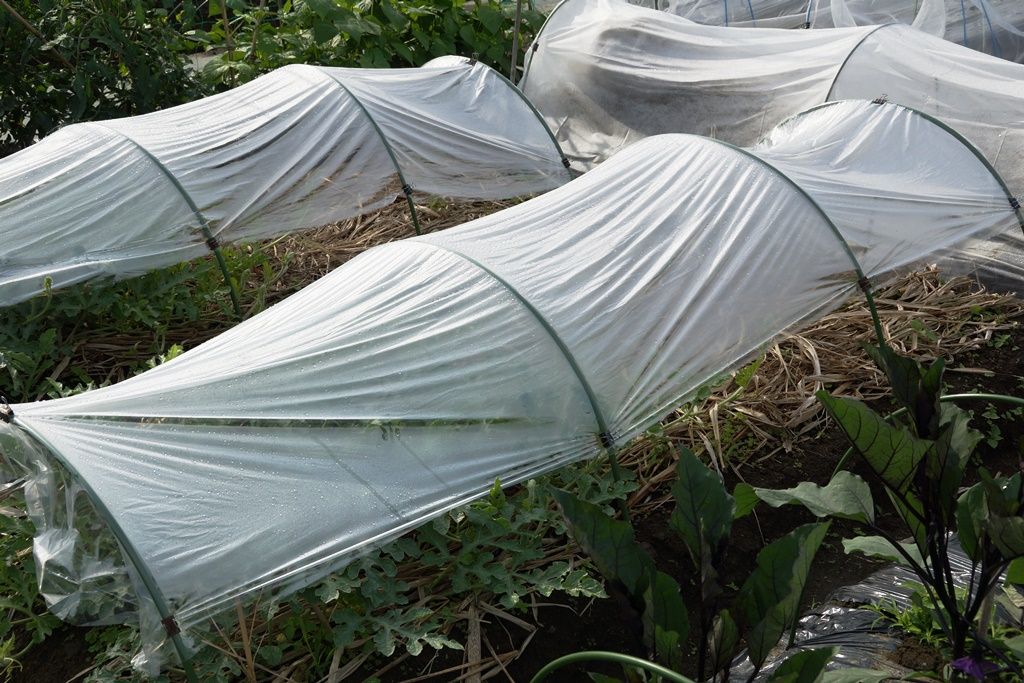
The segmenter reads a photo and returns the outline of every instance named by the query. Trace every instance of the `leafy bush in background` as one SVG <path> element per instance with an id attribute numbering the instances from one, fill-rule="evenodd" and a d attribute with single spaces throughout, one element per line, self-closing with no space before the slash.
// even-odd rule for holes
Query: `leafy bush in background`
<path id="1" fill-rule="evenodd" d="M 218 85 L 232 85 L 291 62 L 371 68 L 420 66 L 432 58 L 448 54 L 477 55 L 480 60 L 507 74 L 511 60 L 514 4 L 497 0 L 479 0 L 469 3 L 457 0 L 289 0 L 280 2 L 233 0 L 215 0 L 205 4 L 211 16 L 216 18 L 211 28 L 191 30 L 188 36 L 208 48 L 224 50 L 203 68 L 204 79 Z M 543 23 L 543 16 L 524 4 L 521 49 Z"/>
<path id="2" fill-rule="evenodd" d="M 179 27 L 192 25 L 192 1 L 163 0 L 5 0 L 9 8 L 0 5 L 0 93 L 0 157 L 28 145 L 62 125 L 85 120 L 106 119 L 138 114 L 189 101 L 208 94 L 183 51 L 191 48 L 182 38 Z"/>
<path id="3" fill-rule="evenodd" d="M 507 75 L 512 57 L 514 3 L 498 0 L 306 0 L 7 0 L 0 7 L 0 56 L 5 67 L 0 76 L 0 156 L 13 153 L 67 123 L 140 114 L 186 102 L 251 79 L 274 68 L 293 63 L 362 67 L 417 67 L 435 57 L 448 54 L 474 55 Z M 543 21 L 543 16 L 524 3 L 520 54 Z M 204 62 L 201 79 L 189 54 L 207 51 L 214 56 Z"/>

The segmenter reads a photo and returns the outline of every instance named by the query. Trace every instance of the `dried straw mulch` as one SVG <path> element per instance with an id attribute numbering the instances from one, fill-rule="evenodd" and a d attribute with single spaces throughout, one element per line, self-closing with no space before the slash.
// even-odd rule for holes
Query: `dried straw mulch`
<path id="1" fill-rule="evenodd" d="M 876 342 L 869 312 L 862 300 L 857 300 L 805 328 L 787 333 L 767 349 L 760 366 L 744 389 L 731 380 L 714 390 L 707 399 L 678 409 L 661 423 L 666 437 L 706 457 L 718 471 L 730 468 L 742 478 L 742 462 L 753 453 L 761 460 L 792 450 L 796 440 L 812 438 L 825 426 L 825 416 L 814 393 L 826 388 L 830 393 L 870 401 L 890 396 L 887 380 L 864 352 L 863 344 Z M 969 278 L 961 277 L 943 281 L 936 270 L 930 269 L 905 276 L 875 292 L 876 304 L 887 340 L 894 349 L 927 362 L 941 356 L 948 360 L 987 345 L 995 336 L 1015 328 L 1024 314 L 1024 301 L 1013 296 L 988 292 Z M 666 497 L 655 493 L 673 479 L 674 463 L 652 456 L 652 441 L 640 438 L 620 456 L 625 464 L 636 469 L 643 486 L 630 499 L 631 507 L 641 510 L 660 504 Z M 986 372 L 976 368 L 949 368 L 949 372 Z"/>
<path id="2" fill-rule="evenodd" d="M 310 284 L 365 250 L 384 243 L 406 238 L 415 235 L 406 202 L 402 199 L 378 211 L 341 222 L 263 242 L 233 248 L 242 249 L 251 254 L 259 250 L 265 257 L 265 268 L 272 274 L 245 278 L 241 296 L 244 317 L 248 318 Z M 99 384 L 121 381 L 132 374 L 132 370 L 153 357 L 154 330 L 142 328 L 131 330 L 77 330 L 75 354 L 54 373 L 54 378 L 69 364 L 82 369 Z M 520 200 L 461 202 L 432 199 L 416 206 L 422 229 L 426 234 L 486 215 L 515 204 Z M 165 329 L 160 330 L 160 341 L 163 349 L 177 343 L 187 350 L 227 330 L 238 322 L 217 306 L 201 312 L 199 319 L 163 321 Z"/>
<path id="3" fill-rule="evenodd" d="M 376 212 L 265 243 L 261 247 L 282 270 L 267 297 L 266 302 L 273 303 L 320 278 L 361 252 L 374 246 L 414 236 L 414 231 L 406 202 L 402 199 Z M 423 234 L 455 226 L 495 212 L 513 205 L 522 200 L 459 202 L 434 199 L 427 203 L 417 204 L 416 208 Z"/>

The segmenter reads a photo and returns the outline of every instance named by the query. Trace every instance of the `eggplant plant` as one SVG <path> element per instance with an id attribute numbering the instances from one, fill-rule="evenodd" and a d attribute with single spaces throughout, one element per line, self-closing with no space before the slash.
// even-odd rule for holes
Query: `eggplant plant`
<path id="1" fill-rule="evenodd" d="M 900 409 L 887 420 L 858 401 L 818 392 L 820 402 L 846 435 L 876 485 L 893 507 L 906 533 L 892 534 L 877 522 L 878 510 L 867 481 L 855 474 L 839 470 L 825 487 L 806 482 L 785 490 L 754 489 L 759 499 L 774 506 L 801 504 L 819 518 L 852 519 L 874 534 L 844 540 L 845 551 L 888 559 L 908 567 L 920 581 L 925 599 L 949 645 L 949 676 L 955 680 L 969 675 L 978 679 L 1001 672 L 1023 681 L 1024 636 L 997 638 L 992 629 L 993 603 L 1005 582 L 1020 581 L 1024 572 L 1024 484 L 1020 470 L 1009 476 L 995 476 L 982 466 L 972 466 L 974 451 L 983 435 L 969 427 L 970 414 L 941 396 L 944 363 L 941 358 L 927 367 L 883 345 L 867 349 L 887 376 Z M 956 585 L 950 561 L 950 544 L 956 537 L 972 566 L 966 590 Z"/>
<path id="2" fill-rule="evenodd" d="M 684 449 L 679 453 L 676 482 L 672 490 L 676 505 L 669 523 L 685 543 L 697 580 L 698 595 L 692 612 L 684 604 L 677 581 L 657 568 L 652 558 L 638 544 L 630 523 L 610 518 L 602 509 L 556 488 L 552 493 L 566 519 L 570 533 L 606 579 L 623 589 L 642 618 L 644 643 L 656 665 L 644 666 L 635 659 L 611 653 L 577 653 L 565 659 L 603 659 L 623 662 L 635 681 L 637 669 L 649 671 L 657 678 L 686 682 L 679 672 L 687 655 L 692 630 L 697 650 L 697 676 L 700 681 L 727 681 L 732 664 L 744 644 L 754 669 L 751 680 L 761 671 L 770 653 L 794 625 L 812 561 L 829 528 L 829 522 L 803 525 L 760 550 L 755 567 L 728 606 L 719 579 L 735 518 L 743 514 L 717 474 L 706 467 L 691 451 Z M 834 652 L 829 648 L 798 653 L 770 676 L 769 681 L 815 681 Z M 552 671 L 558 659 L 534 678 L 540 680 Z"/>

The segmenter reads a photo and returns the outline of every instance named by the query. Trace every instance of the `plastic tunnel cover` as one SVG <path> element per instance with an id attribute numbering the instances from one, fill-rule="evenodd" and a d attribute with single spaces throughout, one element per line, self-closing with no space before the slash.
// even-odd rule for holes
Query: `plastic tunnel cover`
<path id="1" fill-rule="evenodd" d="M 542 114 L 514 83 L 498 71 L 484 64 L 491 70 L 492 74 L 500 78 L 525 105 L 528 110 L 538 121 L 550 139 L 553 146 L 565 167 L 569 168 L 569 161 L 565 156 L 554 134 L 547 125 Z M 447 55 L 435 58 L 424 64 L 422 68 L 439 67 L 448 67 L 460 64 L 467 65 L 473 65 L 477 63 L 477 59 L 453 55 Z M 576 174 L 570 172 L 568 177 L 573 178 Z"/>
<path id="2" fill-rule="evenodd" d="M 855 267 L 834 229 L 854 235 L 853 249 L 880 273 L 929 256 L 934 243 L 923 234 L 933 224 L 946 231 L 936 238 L 951 243 L 958 219 L 961 238 L 1017 225 L 1001 188 L 975 156 L 951 184 L 942 156 L 893 155 L 892 149 L 937 149 L 956 140 L 940 129 L 917 124 L 903 108 L 859 103 L 848 114 L 877 133 L 847 147 L 832 144 L 847 123 L 830 107 L 807 117 L 842 128 L 799 154 L 780 132 L 779 146 L 747 152 L 696 136 L 662 136 L 639 143 L 589 174 L 543 196 L 451 230 L 371 249 L 280 304 L 175 359 L 119 384 L 59 400 L 12 406 L 17 420 L 81 478 L 118 524 L 185 633 L 235 601 L 269 589 L 286 593 L 342 566 L 361 552 L 485 492 L 496 478 L 511 484 L 600 452 L 596 416 L 570 354 L 619 445 L 647 427 L 700 386 L 747 359 L 781 331 L 834 308 L 855 290 Z M 865 180 L 896 188 L 910 177 L 918 184 L 913 195 L 894 192 L 877 199 L 864 191 Z M 908 205 L 935 220 L 903 221 Z M 845 197 L 837 167 L 850 179 Z"/>
<path id="3" fill-rule="evenodd" d="M 875 99 L 881 96 L 918 109 L 949 123 L 982 150 L 1016 194 L 1024 194 L 1024 152 L 1024 66 L 987 56 L 901 25 L 790 32 L 705 26 L 617 0 L 565 0 L 546 22 L 529 54 L 522 88 L 544 115 L 572 161 L 583 168 L 598 162 L 628 144 L 651 134 L 683 132 L 717 137 L 737 145 L 753 145 L 770 129 L 791 116 L 830 99 Z"/>
<path id="4" fill-rule="evenodd" d="M 770 28 L 827 28 L 878 25 L 896 22 L 912 26 L 930 34 L 993 56 L 1017 62 L 1024 60 L 1024 5 L 1017 0 L 630 0 L 631 4 L 664 11 L 698 23 L 716 26 Z"/>
<path id="5" fill-rule="evenodd" d="M 550 18 L 531 51 L 523 89 L 542 112 L 574 164 L 587 169 L 627 145 L 655 133 L 686 132 L 706 135 L 740 145 L 753 145 L 778 123 L 830 99 L 885 97 L 939 119 L 968 139 L 1000 174 L 1014 196 L 1024 196 L 1024 66 L 993 58 L 901 25 L 791 32 L 706 26 L 616 0 L 567 0 Z M 1015 288 L 1024 278 L 1024 242 L 1015 234 L 999 237 L 982 271 L 988 285 Z"/>
<path id="6" fill-rule="evenodd" d="M 752 150 L 807 190 L 843 230 L 843 235 L 853 247 L 867 275 L 876 276 L 888 269 L 909 265 L 922 252 L 920 241 L 931 243 L 930 259 L 939 261 L 947 272 L 963 274 L 989 268 L 993 261 L 1003 257 L 1008 244 L 1021 250 L 1023 225 L 1019 210 L 1013 213 L 1016 220 L 1007 223 L 998 208 L 1011 208 L 1007 189 L 1002 179 L 977 149 L 944 124 L 923 113 L 904 106 L 853 101 L 831 102 L 792 118 L 775 129 Z M 877 217 L 864 212 L 864 200 L 850 193 L 853 185 L 879 202 L 889 203 L 885 217 L 899 226 L 877 226 Z M 953 187 L 946 212 L 941 209 L 941 200 L 935 202 L 936 212 L 920 211 L 918 199 L 932 194 L 935 187 Z M 872 233 L 881 229 L 891 229 L 891 241 L 884 252 L 877 251 L 878 240 Z M 962 226 L 971 223 L 978 229 L 966 241 Z M 917 159 L 931 157 L 930 164 L 908 164 L 906 158 Z M 904 157 L 900 159 L 887 158 L 886 152 Z M 882 166 L 869 172 L 870 165 L 881 162 Z M 1008 282 L 1008 286 L 1020 286 L 1020 282 Z"/>
<path id="7" fill-rule="evenodd" d="M 571 179 L 548 132 L 516 91 L 487 66 L 462 62 L 417 69 L 349 69 L 290 65 L 220 95 L 143 116 L 67 126 L 30 147 L 0 160 L 0 233 L 5 237 L 5 254 L 0 266 L 0 305 L 13 304 L 43 290 L 47 277 L 56 288 L 98 277 L 127 277 L 202 255 L 207 252 L 198 215 L 205 216 L 213 233 L 223 242 L 255 240 L 341 220 L 388 205 L 403 188 L 387 150 L 390 146 L 408 183 L 422 192 L 466 199 L 494 199 L 544 192 Z M 372 122 L 376 122 L 389 144 L 384 145 Z"/>
<path id="8" fill-rule="evenodd" d="M 650 135 L 665 133 L 689 133 L 718 138 L 737 145 L 753 145 L 772 127 L 796 113 L 824 102 L 838 69 L 852 51 L 876 27 L 805 31 L 779 31 L 725 28 L 695 24 L 672 15 L 634 6 L 620 0 L 565 0 L 549 18 L 528 54 L 522 89 L 543 114 L 572 163 L 586 170 L 628 145 Z"/>

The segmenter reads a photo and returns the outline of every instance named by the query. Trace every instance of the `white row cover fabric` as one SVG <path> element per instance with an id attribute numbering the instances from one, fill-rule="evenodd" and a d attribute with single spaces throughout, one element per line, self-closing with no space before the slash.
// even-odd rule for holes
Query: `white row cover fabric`
<path id="1" fill-rule="evenodd" d="M 706 26 L 617 0 L 567 0 L 551 15 L 529 55 L 522 89 L 544 115 L 569 158 L 580 168 L 589 168 L 626 146 L 649 135 L 678 132 L 706 135 L 740 145 L 753 145 L 774 126 L 801 111 L 830 100 L 886 98 L 936 116 L 969 139 L 999 172 L 1015 195 L 1024 197 L 1024 65 L 1007 62 L 950 43 L 902 25 L 797 31 Z M 990 262 L 986 278 L 995 286 L 1019 282 L 1024 275 L 1024 241 L 1017 236 L 998 261 Z"/>
<path id="2" fill-rule="evenodd" d="M 1024 4 L 1018 0 L 630 0 L 634 4 L 670 12 L 684 18 L 703 24 L 723 26 L 771 28 L 829 28 L 903 23 L 975 50 L 1013 61 L 1024 61 Z"/>
<path id="3" fill-rule="evenodd" d="M 571 179 L 552 136 L 521 93 L 497 72 L 480 63 L 451 58 L 417 69 L 350 69 L 291 64 L 228 92 L 143 116 L 67 126 L 30 147 L 0 161 L 0 233 L 5 247 L 0 260 L 0 305 L 11 304 L 40 292 L 47 277 L 55 288 L 101 276 L 127 277 L 206 254 L 206 231 L 223 243 L 256 240 L 329 223 L 383 207 L 399 196 L 405 183 L 418 192 L 457 198 L 498 199 L 547 191 Z"/>
<path id="4" fill-rule="evenodd" d="M 186 630 L 239 599 L 273 587 L 284 592 L 339 568 L 361 551 L 484 493 L 497 477 L 506 485 L 602 452 L 602 443 L 622 446 L 707 382 L 743 362 L 781 331 L 832 309 L 856 291 L 861 272 L 878 276 L 926 258 L 948 255 L 985 236 L 1021 229 L 998 178 L 962 140 L 924 116 L 896 105 L 844 101 L 798 117 L 750 152 L 697 135 L 660 136 L 643 141 L 562 188 L 461 227 L 372 248 L 288 299 L 162 366 L 116 385 L 64 399 L 13 406 L 14 424 L 4 431 L 5 456 L 19 459 L 16 435 L 42 443 L 106 512 L 159 609 Z M 35 548 L 42 585 L 66 590 L 77 571 L 85 578 L 81 593 L 109 584 L 109 571 L 86 562 L 69 567 L 77 532 L 67 513 L 45 513 L 63 506 L 43 475 L 31 486 L 39 531 Z M 51 602 L 61 601 L 61 590 L 43 590 Z M 68 618 L 77 601 L 62 600 Z"/>

